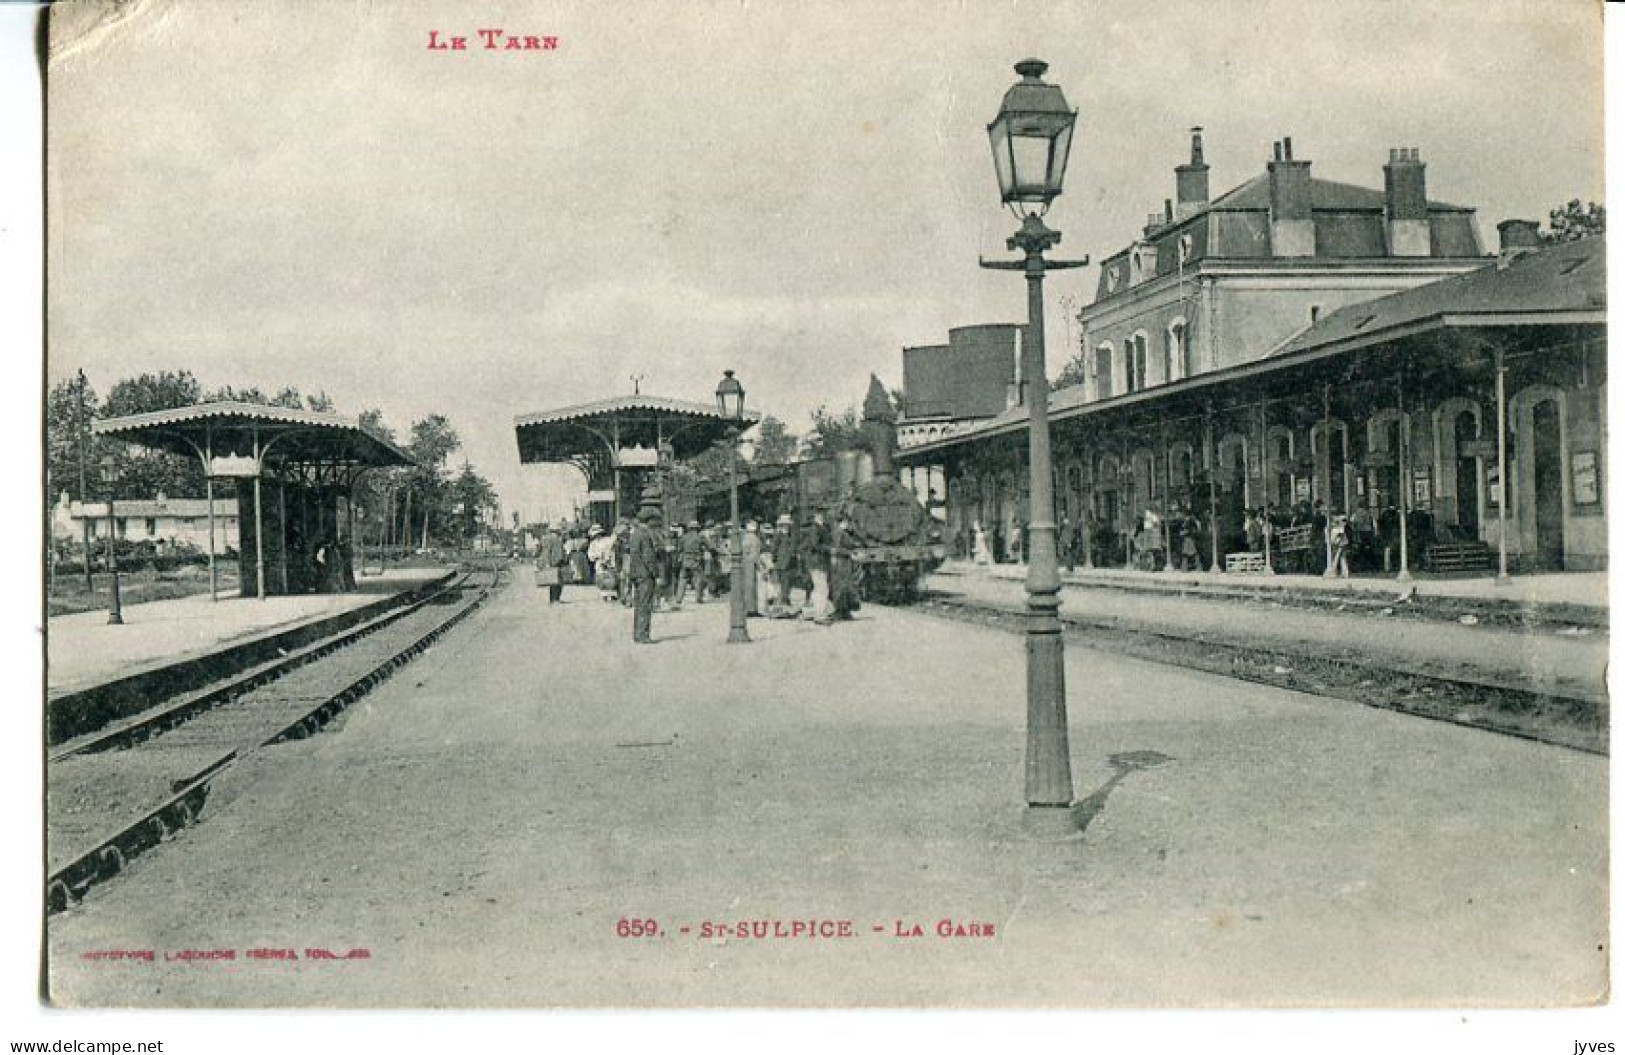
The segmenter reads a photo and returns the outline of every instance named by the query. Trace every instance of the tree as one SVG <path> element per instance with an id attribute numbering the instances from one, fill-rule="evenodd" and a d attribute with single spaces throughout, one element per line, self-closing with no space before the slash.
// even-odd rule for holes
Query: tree
<path id="1" fill-rule="evenodd" d="M 52 503 L 65 492 L 73 500 L 88 500 L 85 492 L 95 493 L 100 452 L 99 442 L 89 436 L 89 423 L 99 416 L 99 398 L 81 372 L 73 379 L 58 382 L 48 393 L 46 407 L 47 478 Z M 81 464 L 81 437 L 86 483 L 84 490 L 80 488 Z"/>
<path id="2" fill-rule="evenodd" d="M 354 485 L 354 498 L 363 515 L 364 530 L 376 545 L 383 546 L 397 544 L 398 538 L 393 524 L 395 503 L 404 475 L 402 470 L 390 469 L 363 473 Z M 394 430 L 385 422 L 381 411 L 370 407 L 359 414 L 358 425 L 364 432 L 393 445 L 396 441 Z"/>
<path id="3" fill-rule="evenodd" d="M 1549 230 L 1540 233 L 1541 240 L 1548 244 L 1570 242 L 1605 233 L 1605 207 L 1594 202 L 1588 202 L 1584 206 L 1575 198 L 1559 209 L 1552 210 L 1549 214 Z"/>
<path id="4" fill-rule="evenodd" d="M 170 497 L 203 497 L 205 490 L 204 472 L 200 459 L 193 455 L 177 455 L 126 444 L 109 444 L 115 462 L 116 498 L 151 499 L 159 495 Z M 202 401 L 202 387 L 191 373 L 183 370 L 144 374 L 117 382 L 110 391 L 101 416 L 105 418 L 147 413 L 192 405 Z"/>
<path id="5" fill-rule="evenodd" d="M 61 495 L 67 495 L 71 501 L 89 502 L 100 492 L 98 478 L 101 443 L 89 434 L 90 422 L 98 415 L 99 399 L 81 370 L 75 378 L 57 383 L 49 391 L 45 410 L 47 489 L 46 516 L 51 517 L 51 508 Z M 89 525 L 82 519 L 77 544 L 80 555 L 90 550 Z M 82 565 L 87 593 L 92 587 L 90 562 L 84 561 Z M 47 538 L 53 537 L 47 525 Z"/>
<path id="6" fill-rule="evenodd" d="M 450 503 L 442 474 L 446 459 L 461 447 L 460 439 L 444 415 L 435 413 L 413 423 L 411 430 L 412 437 L 408 449 L 417 463 L 406 497 L 407 504 L 403 521 L 410 526 L 410 499 L 413 492 L 417 493 L 422 506 L 421 546 L 428 547 L 432 523 L 437 520 L 443 525 L 447 519 Z"/>
<path id="7" fill-rule="evenodd" d="M 459 474 L 450 487 L 457 527 L 461 540 L 466 544 L 478 536 L 487 516 L 495 517 L 499 511 L 496 491 L 488 481 L 475 471 L 471 464 L 465 461 Z"/>
<path id="8" fill-rule="evenodd" d="M 1052 391 L 1084 384 L 1087 378 L 1087 368 L 1084 353 L 1080 350 L 1071 357 L 1051 384 Z"/>
<path id="9" fill-rule="evenodd" d="M 763 417 L 758 427 L 757 464 L 766 465 L 784 465 L 794 461 L 799 445 L 799 439 L 790 432 L 782 421 L 769 415 Z"/>
<path id="10" fill-rule="evenodd" d="M 812 428 L 805 440 L 809 457 L 827 457 L 843 451 L 858 449 L 866 449 L 867 445 L 856 408 L 851 405 L 839 413 L 832 413 L 825 404 L 812 414 Z"/>
<path id="11" fill-rule="evenodd" d="M 109 392 L 103 417 L 116 417 L 157 411 L 192 405 L 202 401 L 202 389 L 196 378 L 188 371 L 165 371 L 155 374 L 148 373 L 117 382 Z"/>

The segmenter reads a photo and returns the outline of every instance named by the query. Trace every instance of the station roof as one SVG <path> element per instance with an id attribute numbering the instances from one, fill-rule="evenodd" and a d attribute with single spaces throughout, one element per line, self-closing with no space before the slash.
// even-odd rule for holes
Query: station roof
<path id="1" fill-rule="evenodd" d="M 639 447 L 654 450 L 663 442 L 671 446 L 674 458 L 683 459 L 697 455 L 728 435 L 738 424 L 712 405 L 665 397 L 638 394 L 613 398 L 515 417 L 515 427 L 522 464 L 569 461 L 584 455 L 596 456 L 609 450 Z M 746 411 L 745 424 L 753 424 L 760 420 L 760 414 Z"/>
<path id="2" fill-rule="evenodd" d="M 415 465 L 411 456 L 392 443 L 363 429 L 355 419 L 327 413 L 237 402 L 213 402 L 99 420 L 92 424 L 93 433 L 193 458 L 203 451 L 219 455 L 250 455 L 255 435 L 264 443 L 274 442 L 264 457 L 267 464 L 329 463 L 373 467 Z"/>
<path id="3" fill-rule="evenodd" d="M 1078 419 L 1224 388 L 1254 385 L 1291 369 L 1379 349 L 1417 335 L 1469 328 L 1538 331 L 1545 328 L 1606 326 L 1605 237 L 1597 236 L 1534 252 L 1501 263 L 1491 262 L 1471 272 L 1350 306 L 1327 315 L 1262 358 L 1140 390 L 1091 401 L 1083 384 L 1052 391 L 1049 406 L 1051 422 Z M 969 423 L 937 439 L 900 449 L 895 456 L 902 463 L 924 460 L 933 454 L 989 437 L 1026 432 L 1029 416 L 1026 406 L 1015 406 L 994 417 Z"/>
<path id="4" fill-rule="evenodd" d="M 1392 339 L 1398 331 L 1426 325 L 1481 325 L 1514 324 L 1521 320 L 1548 323 L 1562 315 L 1572 315 L 1574 322 L 1602 322 L 1606 311 L 1605 237 L 1594 237 L 1568 243 L 1370 301 L 1338 309 L 1283 346 L 1274 355 L 1287 356 L 1339 344 L 1368 343 L 1374 338 Z"/>

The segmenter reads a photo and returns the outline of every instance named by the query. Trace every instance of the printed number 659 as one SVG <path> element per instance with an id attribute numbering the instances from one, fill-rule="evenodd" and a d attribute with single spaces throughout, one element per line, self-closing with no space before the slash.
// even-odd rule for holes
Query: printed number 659
<path id="1" fill-rule="evenodd" d="M 615 931 L 617 936 L 625 938 L 652 937 L 659 935 L 659 927 L 657 921 L 650 919 L 628 919 L 622 918 L 616 922 Z"/>

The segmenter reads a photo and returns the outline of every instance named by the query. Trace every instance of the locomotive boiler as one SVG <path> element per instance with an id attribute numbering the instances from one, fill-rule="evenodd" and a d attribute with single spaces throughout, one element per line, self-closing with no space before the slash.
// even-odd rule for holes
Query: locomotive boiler
<path id="1" fill-rule="evenodd" d="M 858 569 L 860 595 L 866 600 L 901 602 L 913 598 L 923 577 L 940 565 L 946 556 L 942 526 L 892 471 L 892 453 L 895 443 L 895 416 L 887 393 L 874 377 L 864 404 L 862 448 L 781 465 L 754 467 L 739 484 L 739 503 L 743 514 L 770 523 L 787 514 L 799 525 L 808 525 L 818 513 L 832 529 L 843 514 L 849 521 L 852 540 L 851 558 Z M 726 490 L 717 490 L 702 509 L 708 518 L 719 520 L 726 518 Z"/>
<path id="2" fill-rule="evenodd" d="M 884 387 L 872 376 L 863 411 L 863 430 L 868 450 L 843 451 L 830 458 L 802 461 L 795 466 L 795 513 L 798 522 L 809 522 L 814 512 L 821 512 L 832 527 L 842 515 L 848 519 L 854 543 L 850 556 L 858 569 L 861 596 L 872 601 L 905 601 L 914 597 L 923 578 L 947 557 L 941 525 L 892 470 L 892 453 L 895 443 L 895 413 Z"/>

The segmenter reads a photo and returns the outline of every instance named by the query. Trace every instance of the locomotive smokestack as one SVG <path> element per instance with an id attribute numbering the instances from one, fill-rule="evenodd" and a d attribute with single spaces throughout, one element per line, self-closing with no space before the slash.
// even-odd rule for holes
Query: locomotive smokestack
<path id="1" fill-rule="evenodd" d="M 863 406 L 863 427 L 868 439 L 873 461 L 873 471 L 876 479 L 893 476 L 892 456 L 896 440 L 896 414 L 889 395 L 877 377 L 872 374 L 869 388 Z"/>

